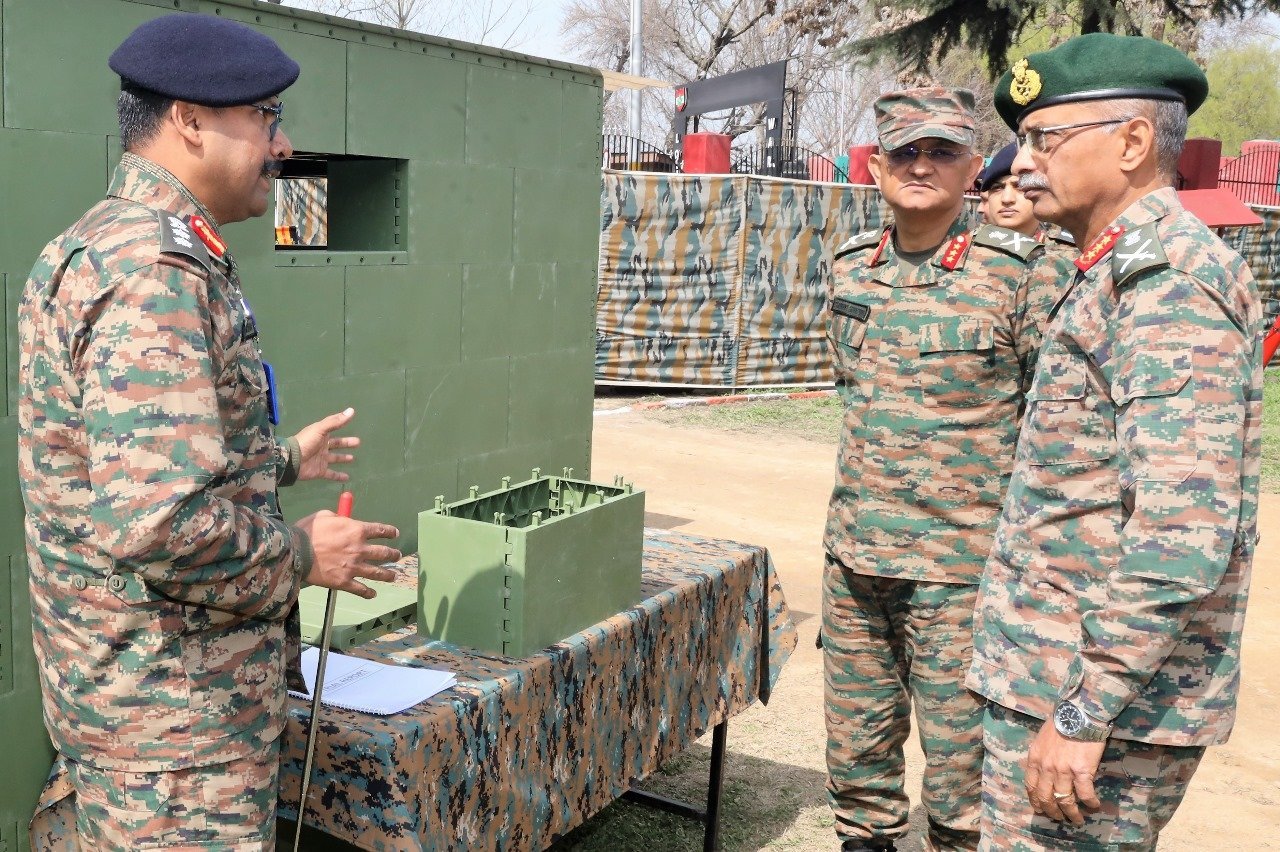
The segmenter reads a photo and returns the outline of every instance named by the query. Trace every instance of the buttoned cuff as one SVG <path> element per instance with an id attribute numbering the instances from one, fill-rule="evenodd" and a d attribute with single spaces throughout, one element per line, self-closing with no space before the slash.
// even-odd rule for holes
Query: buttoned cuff
<path id="1" fill-rule="evenodd" d="M 291 527 L 294 537 L 294 547 L 299 576 L 302 585 L 306 583 L 306 579 L 314 563 L 314 551 L 308 534 L 297 527 Z"/>
<path id="2" fill-rule="evenodd" d="M 1081 710 L 1097 721 L 1111 724 L 1136 697 L 1137 691 L 1125 681 L 1106 673 L 1078 654 L 1071 664 L 1059 698 L 1074 701 Z"/>

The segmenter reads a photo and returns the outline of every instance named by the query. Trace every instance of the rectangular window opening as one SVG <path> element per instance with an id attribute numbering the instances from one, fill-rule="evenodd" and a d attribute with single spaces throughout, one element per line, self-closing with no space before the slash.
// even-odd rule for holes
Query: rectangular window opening
<path id="1" fill-rule="evenodd" d="M 295 151 L 276 183 L 274 224 L 276 251 L 311 251 L 346 252 L 401 251 L 405 249 L 401 216 L 401 187 L 407 163 L 403 160 Z"/>

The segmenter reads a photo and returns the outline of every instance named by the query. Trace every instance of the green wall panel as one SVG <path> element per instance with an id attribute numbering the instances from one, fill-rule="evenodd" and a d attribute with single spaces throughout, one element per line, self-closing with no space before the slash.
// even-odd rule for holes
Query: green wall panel
<path id="1" fill-rule="evenodd" d="M 556 287 L 555 319 L 549 348 L 556 349 L 581 348 L 584 341 L 592 340 L 595 332 L 596 293 L 598 270 L 595 262 L 560 261 L 555 265 Z"/>
<path id="2" fill-rule="evenodd" d="M 0 129 L 0 196 L 8 204 L 8 212 L 0 229 L 0 269 L 28 272 L 47 243 L 72 224 L 90 207 L 105 196 L 106 142 L 104 137 L 59 132 L 25 131 Z"/>
<path id="3" fill-rule="evenodd" d="M 513 171 L 509 168 L 436 165 L 411 162 L 409 180 L 409 252 L 416 262 L 497 262 L 511 259 L 513 195 Z M 547 210 L 543 210 L 541 215 L 550 218 Z"/>
<path id="4" fill-rule="evenodd" d="M 558 160 L 561 129 L 561 109 L 562 83 L 558 79 L 532 76 L 501 67 L 524 67 L 525 63 L 504 60 L 495 64 L 474 63 L 470 66 L 467 89 L 466 155 L 468 163 L 503 164 L 539 168 L 554 167 Z"/>
<path id="5" fill-rule="evenodd" d="M 457 492 L 457 462 L 451 461 L 425 467 L 404 470 L 394 475 L 356 484 L 353 490 L 355 497 L 354 515 L 359 518 L 393 524 L 402 534 L 393 544 L 406 553 L 415 552 L 417 545 L 417 513 L 433 506 L 435 496 L 444 494 L 447 500 L 455 499 Z"/>
<path id="6" fill-rule="evenodd" d="M 115 105 L 120 80 L 109 68 L 106 61 L 113 50 L 138 25 L 165 12 L 158 7 L 139 3 L 79 0 L 4 0 L 4 123 L 6 127 L 80 132 L 102 136 L 116 131 Z"/>
<path id="7" fill-rule="evenodd" d="M 461 330 L 461 356 L 463 361 L 495 356 L 512 354 L 512 329 L 522 322 L 512 307 L 513 282 L 513 267 L 509 264 L 476 264 L 464 264 L 462 275 Z"/>
<path id="8" fill-rule="evenodd" d="M 427 466 L 450 458 L 461 459 L 507 447 L 508 378 L 508 358 L 463 363 L 444 368 L 425 368 L 409 370 L 407 376 L 406 413 L 407 462 L 412 467 Z"/>
<path id="9" fill-rule="evenodd" d="M 591 392 L 581 387 L 581 374 L 593 374 L 593 353 L 583 350 L 540 354 L 513 358 L 511 364 L 511 398 L 508 442 L 512 445 L 529 444 L 558 433 L 577 433 L 591 428 Z M 548 377 L 563 377 L 563 383 L 547 383 Z"/>
<path id="10" fill-rule="evenodd" d="M 308 379 L 337 377 L 343 374 L 345 335 L 344 311 L 345 299 L 344 268 L 323 267 L 282 270 L 270 267 L 267 275 L 244 279 L 243 288 L 260 330 L 260 338 L 265 359 L 271 362 L 279 381 L 289 383 Z"/>
<path id="11" fill-rule="evenodd" d="M 285 119 L 282 126 L 295 150 L 330 153 L 347 153 L 347 138 L 343 118 L 347 97 L 347 43 L 340 40 L 313 36 L 274 28 L 266 31 L 302 68 L 299 78 L 280 98 L 286 105 Z"/>
<path id="12" fill-rule="evenodd" d="M 599 226 L 599 210 L 584 210 L 585 199 L 589 197 L 598 202 L 600 195 L 600 178 L 598 172 L 564 171 L 541 171 L 518 169 L 515 173 L 514 208 L 514 240 L 513 257 L 517 262 L 540 261 L 598 256 Z"/>
<path id="13" fill-rule="evenodd" d="M 27 276 L 24 274 L 8 273 L 0 276 L 4 290 L 3 294 L 6 312 L 5 333 L 5 350 L 6 366 L 5 377 L 7 410 L 4 414 L 16 417 L 17 409 L 17 395 L 18 389 L 17 380 L 19 356 L 18 351 L 17 323 L 20 298 Z"/>
<path id="14" fill-rule="evenodd" d="M 17 470 L 17 417 L 0 417 L 0 553 L 22 552 L 25 548 L 23 521 L 23 507 Z"/>
<path id="15" fill-rule="evenodd" d="M 596 174 L 602 162 L 601 135 L 603 104 L 603 95 L 599 83 L 592 85 L 564 82 L 562 93 L 562 120 L 557 163 L 563 168 L 581 169 Z M 588 127 L 594 128 L 594 132 L 583 132 Z"/>
<path id="16" fill-rule="evenodd" d="M 407 51 L 352 44 L 349 55 L 350 97 L 347 106 L 347 132 L 351 154 L 409 159 L 433 163 L 459 163 L 463 160 L 466 99 L 466 65 L 463 61 L 424 56 Z M 420 81 L 418 85 L 405 85 L 397 90 L 397 101 L 392 105 L 382 98 L 359 97 L 368 91 L 410 80 Z"/>
<path id="17" fill-rule="evenodd" d="M 360 373 L 419 367 L 443 366 L 457 363 L 460 357 L 461 269 L 460 265 L 421 264 L 412 266 L 388 266 L 372 268 L 348 267 L 346 288 L 347 320 L 346 373 Z"/>
<path id="18" fill-rule="evenodd" d="M 547 351 L 551 346 L 555 317 L 557 296 L 554 267 L 550 264 L 516 264 L 513 270 L 513 291 L 510 306 L 510 346 L 512 354 L 519 355 Z"/>
<path id="19" fill-rule="evenodd" d="M 356 415 L 351 424 L 343 433 L 360 436 L 361 446 L 355 451 L 356 461 L 342 468 L 354 478 L 365 478 L 396 473 L 404 469 L 405 429 L 405 377 L 402 371 L 343 376 L 337 379 L 292 381 L 280 376 L 281 434 L 292 435 L 310 423 L 349 407 L 355 408 Z"/>
<path id="20" fill-rule="evenodd" d="M 16 827 L 19 832 L 9 848 L 14 851 L 27 849 L 26 828 L 34 811 L 38 796 L 53 760 L 53 750 L 44 727 L 40 703 L 40 689 L 34 655 L 31 650 L 31 624 L 26 557 L 14 552 L 6 562 L 0 562 L 0 643 L 9 643 L 7 660 L 12 683 L 10 690 L 0 684 L 0 730 L 4 731 L 6 743 L 4 755 L 4 781 L 0 793 L 0 823 L 6 833 Z"/>

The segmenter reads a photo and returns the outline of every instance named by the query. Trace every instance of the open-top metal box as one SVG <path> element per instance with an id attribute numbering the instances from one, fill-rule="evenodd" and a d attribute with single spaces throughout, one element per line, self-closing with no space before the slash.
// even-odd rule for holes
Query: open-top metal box
<path id="1" fill-rule="evenodd" d="M 419 514 L 419 585 L 418 630 L 423 635 L 507 656 L 524 657 L 638 603 L 643 543 L 644 494 L 618 478 L 610 485 L 571 478 L 571 468 L 558 477 L 542 476 L 536 468 L 530 480 L 514 484 L 504 477 L 501 489 L 480 495 L 474 485 L 468 498 L 447 504 L 438 497 L 435 508 Z"/>

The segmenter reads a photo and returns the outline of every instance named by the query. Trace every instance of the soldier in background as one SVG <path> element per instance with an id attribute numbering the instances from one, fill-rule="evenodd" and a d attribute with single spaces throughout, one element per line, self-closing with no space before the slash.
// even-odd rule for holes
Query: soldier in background
<path id="1" fill-rule="evenodd" d="M 272 40 L 242 25 L 211 16 L 178 13 L 150 21 L 133 32 L 109 59 L 123 83 L 118 105 L 124 154 L 104 199 L 45 249 L 26 284 L 19 311 L 19 467 L 24 504 L 34 635 L 48 729 L 74 787 L 80 845 L 92 849 L 181 848 L 273 849 L 280 741 L 285 721 L 287 645 L 302 581 L 373 596 L 359 578 L 392 579 L 378 563 L 399 558 L 399 552 L 369 541 L 398 535 L 394 527 L 317 513 L 289 527 L 281 516 L 275 488 L 296 478 L 346 478 L 328 466 L 351 457 L 330 451 L 355 444 L 329 435 L 352 417 L 350 410 L 313 424 L 288 441 L 278 441 L 269 419 L 269 394 L 254 323 L 219 226 L 264 214 L 274 176 L 293 149 L 279 125 L 283 108 L 277 96 L 297 78 L 299 68 Z"/>
<path id="2" fill-rule="evenodd" d="M 1046 256 L 1057 257 L 1060 268 L 1067 278 L 1075 273 L 1073 261 L 1077 255 L 1072 235 L 1059 226 L 1043 223 L 1036 219 L 1031 201 L 1017 186 L 1018 178 L 1012 174 L 1012 164 L 1020 146 L 1011 142 L 996 153 L 977 178 L 982 201 L 981 208 L 986 222 L 1031 236 L 1045 244 Z M 1061 261 L 1069 256 L 1067 263 Z"/>
<path id="3" fill-rule="evenodd" d="M 970 661 L 972 608 L 1012 462 L 1024 394 L 1040 342 L 1039 324 L 1056 296 L 1061 272 L 1035 262 L 1044 249 L 1032 238 L 1003 228 L 971 225 L 963 196 L 983 164 L 972 148 L 976 132 L 971 92 L 927 87 L 888 94 L 875 103 L 880 148 L 868 164 L 894 219 L 887 227 L 853 237 L 835 253 L 830 336 L 839 392 L 845 405 L 834 490 L 826 527 L 822 638 L 825 665 L 828 789 L 843 850 L 887 850 L 909 831 L 903 752 L 913 704 L 926 757 L 923 798 L 929 821 L 927 844 L 930 849 L 973 849 L 977 846 L 982 753 L 980 700 L 962 684 Z"/>
<path id="4" fill-rule="evenodd" d="M 1047 328 L 1005 507 L 980 592 L 970 684 L 986 697 L 983 844 L 990 850 L 1154 849 L 1208 745 L 1225 741 L 1233 725 L 1245 604 L 1257 536 L 1262 380 L 1259 352 L 1262 325 L 1258 291 L 1244 261 L 1180 205 L 1173 183 L 1190 113 L 1204 101 L 1209 87 L 1201 68 L 1173 47 L 1145 38 L 1091 33 L 1018 62 L 996 85 L 996 107 L 1023 144 L 1013 167 L 1039 218 L 1063 225 L 1082 239 L 1077 272 Z"/>

